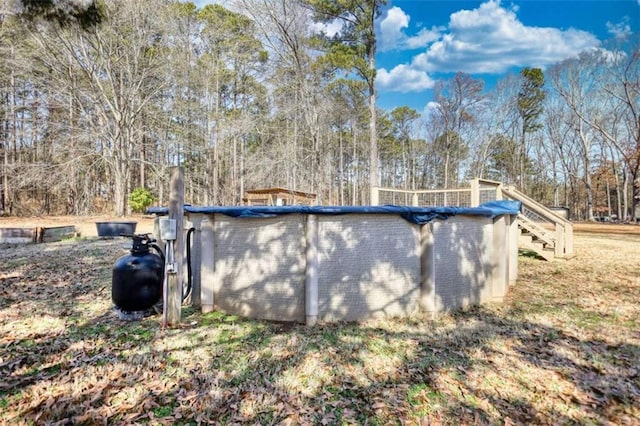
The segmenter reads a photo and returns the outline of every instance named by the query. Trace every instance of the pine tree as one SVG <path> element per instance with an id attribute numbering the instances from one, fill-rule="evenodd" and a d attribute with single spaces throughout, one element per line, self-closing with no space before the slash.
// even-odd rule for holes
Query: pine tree
<path id="1" fill-rule="evenodd" d="M 342 23 L 342 28 L 338 33 L 331 37 L 326 34 L 318 38 L 319 46 L 325 50 L 325 60 L 328 65 L 353 73 L 366 82 L 368 91 L 370 120 L 369 125 L 370 153 L 370 187 L 378 186 L 378 151 L 377 128 L 376 97 L 375 85 L 376 71 L 375 57 L 376 51 L 375 20 L 382 14 L 382 6 L 386 5 L 386 0 L 308 0 L 318 22 L 327 23 L 338 21 Z"/>
<path id="2" fill-rule="evenodd" d="M 521 135 L 520 168 L 520 183 L 522 191 L 526 189 L 525 163 L 526 161 L 528 150 L 526 146 L 526 134 L 534 132 L 543 126 L 538 122 L 543 110 L 543 104 L 546 97 L 546 92 L 544 88 L 545 82 L 544 74 L 540 68 L 526 68 L 521 71 L 522 82 L 517 97 L 517 109 L 522 120 Z"/>

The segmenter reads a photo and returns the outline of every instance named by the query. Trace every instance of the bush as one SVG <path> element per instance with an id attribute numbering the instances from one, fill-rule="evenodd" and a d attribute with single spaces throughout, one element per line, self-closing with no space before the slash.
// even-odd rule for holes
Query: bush
<path id="1" fill-rule="evenodd" d="M 133 211 L 137 213 L 143 213 L 156 199 L 154 195 L 147 189 L 142 187 L 138 187 L 133 190 L 129 196 L 129 203 Z"/>

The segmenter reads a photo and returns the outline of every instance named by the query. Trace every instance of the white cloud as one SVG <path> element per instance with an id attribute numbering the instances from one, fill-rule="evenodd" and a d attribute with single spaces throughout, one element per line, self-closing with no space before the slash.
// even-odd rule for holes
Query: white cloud
<path id="1" fill-rule="evenodd" d="M 632 35 L 632 31 L 627 19 L 626 19 L 621 22 L 616 24 L 610 23 L 612 22 L 607 22 L 606 25 L 608 32 L 613 35 L 617 39 L 626 39 Z"/>
<path id="2" fill-rule="evenodd" d="M 602 59 L 608 63 L 612 64 L 619 63 L 626 60 L 628 58 L 628 54 L 626 52 L 613 50 L 609 50 L 601 48 L 595 48 L 591 51 L 593 55 L 598 56 Z"/>
<path id="3" fill-rule="evenodd" d="M 409 16 L 405 14 L 403 10 L 394 6 L 389 9 L 384 19 L 380 23 L 380 35 L 381 37 L 380 50 L 390 50 L 396 47 L 401 39 L 405 37 L 402 31 L 403 29 L 408 27 L 409 23 Z"/>
<path id="4" fill-rule="evenodd" d="M 378 88 L 392 92 L 408 93 L 409 92 L 417 92 L 429 89 L 434 86 L 434 81 L 430 78 L 426 72 L 414 69 L 406 65 L 402 64 L 394 67 L 390 72 L 383 68 L 377 70 L 376 81 Z"/>
<path id="5" fill-rule="evenodd" d="M 409 36 L 403 31 L 409 27 L 410 17 L 401 8 L 394 6 L 389 9 L 384 17 L 379 24 L 379 47 L 380 51 L 415 49 L 425 47 L 431 42 L 437 40 L 442 29 L 434 27 L 430 30 L 423 27 L 415 36 Z"/>
<path id="6" fill-rule="evenodd" d="M 440 106 L 439 102 L 429 101 L 425 106 L 422 112 L 422 116 L 428 119 L 432 118 L 437 112 L 439 110 Z"/>
<path id="7" fill-rule="evenodd" d="M 408 37 L 404 40 L 404 46 L 409 49 L 413 49 L 425 47 L 430 43 L 438 39 L 440 35 L 441 28 L 435 28 L 435 27 L 430 30 L 423 28 L 419 31 L 417 35 Z"/>
<path id="8" fill-rule="evenodd" d="M 311 31 L 314 33 L 324 33 L 329 37 L 333 37 L 341 31 L 342 27 L 342 22 L 338 20 L 335 20 L 327 24 L 317 23 L 313 23 L 311 26 Z"/>
<path id="9" fill-rule="evenodd" d="M 499 0 L 489 0 L 473 10 L 461 10 L 451 15 L 447 33 L 429 46 L 427 50 L 414 58 L 412 68 L 428 72 L 451 72 L 462 71 L 470 73 L 501 73 L 514 66 L 535 66 L 544 67 L 599 45 L 597 38 L 591 33 L 573 29 L 563 31 L 556 28 L 528 27 L 518 20 L 515 6 L 509 9 L 502 7 Z"/>
<path id="10" fill-rule="evenodd" d="M 561 30 L 557 28 L 525 26 L 517 17 L 518 6 L 503 7 L 500 0 L 488 0 L 475 9 L 452 13 L 447 27 L 422 28 L 416 35 L 408 36 L 410 17 L 400 7 L 391 7 L 379 24 L 380 51 L 418 49 L 425 49 L 408 63 L 398 65 L 390 70 L 384 68 L 378 69 L 377 84 L 381 90 L 405 93 L 423 91 L 434 87 L 433 73 L 464 71 L 470 74 L 487 73 L 502 73 L 514 67 L 534 66 L 543 68 L 583 52 L 600 46 L 600 41 L 591 33 L 575 29 Z M 625 26 L 609 24 L 610 30 L 621 34 L 628 30 Z"/>

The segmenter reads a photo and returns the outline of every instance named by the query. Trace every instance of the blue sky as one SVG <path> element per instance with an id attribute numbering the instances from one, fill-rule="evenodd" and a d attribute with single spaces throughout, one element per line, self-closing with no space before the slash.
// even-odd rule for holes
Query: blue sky
<path id="1" fill-rule="evenodd" d="M 637 36 L 640 29 L 640 0 L 492 0 L 478 1 L 456 0 L 389 0 L 377 24 L 378 53 L 376 58 L 378 71 L 377 78 L 378 106 L 388 110 L 405 105 L 423 113 L 432 99 L 435 81 L 449 78 L 459 70 L 484 80 L 487 89 L 491 89 L 497 80 L 507 73 L 516 73 L 524 67 L 547 67 L 586 50 L 601 47 L 609 39 Z M 207 3 L 232 3 L 232 0 L 197 0 L 196 5 L 200 7 Z M 327 32 L 338 30 L 328 27 Z"/>
<path id="2" fill-rule="evenodd" d="M 516 73 L 524 67 L 539 67 L 544 68 L 585 50 L 603 46 L 606 41 L 615 38 L 637 35 L 640 24 L 640 0 L 529 0 L 509 1 L 489 0 L 485 1 L 441 0 L 392 0 L 378 23 L 379 52 L 377 56 L 378 80 L 378 105 L 386 110 L 401 105 L 407 105 L 422 112 L 431 99 L 433 86 L 437 80 L 449 78 L 457 71 L 463 71 L 486 81 L 487 88 L 491 88 L 495 81 L 510 72 Z"/>

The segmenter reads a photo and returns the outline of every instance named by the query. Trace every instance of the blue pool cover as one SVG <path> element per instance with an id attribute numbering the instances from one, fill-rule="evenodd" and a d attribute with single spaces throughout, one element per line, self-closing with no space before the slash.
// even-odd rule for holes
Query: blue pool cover
<path id="1" fill-rule="evenodd" d="M 205 206 L 201 207 L 185 205 L 184 209 L 185 213 L 220 214 L 238 218 L 268 218 L 288 214 L 340 215 L 347 214 L 390 214 L 399 215 L 410 222 L 421 225 L 436 219 L 443 220 L 456 215 L 463 215 L 493 217 L 506 214 L 515 215 L 519 213 L 521 208 L 521 202 L 509 200 L 500 201 L 491 201 L 483 204 L 478 207 L 420 207 L 391 205 L 377 206 Z M 146 210 L 148 214 L 164 215 L 168 214 L 168 207 L 154 207 Z"/>

